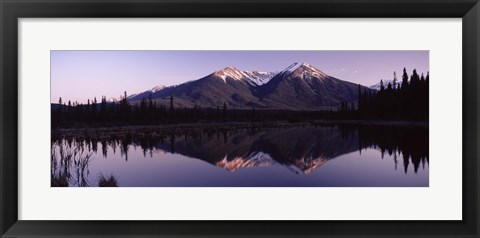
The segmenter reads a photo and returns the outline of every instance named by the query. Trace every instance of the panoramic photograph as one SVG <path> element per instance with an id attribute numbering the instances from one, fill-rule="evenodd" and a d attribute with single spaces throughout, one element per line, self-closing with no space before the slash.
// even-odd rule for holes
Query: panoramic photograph
<path id="1" fill-rule="evenodd" d="M 50 52 L 51 88 L 51 187 L 429 187 L 429 50 L 424 50 L 300 50 L 256 51 L 242 50 L 78 50 L 58 50 Z"/>

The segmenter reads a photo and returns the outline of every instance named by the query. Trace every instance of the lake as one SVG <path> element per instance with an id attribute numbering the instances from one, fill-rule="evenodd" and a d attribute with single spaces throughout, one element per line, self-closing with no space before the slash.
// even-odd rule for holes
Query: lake
<path id="1" fill-rule="evenodd" d="M 278 128 L 266 128 L 256 127 L 227 130 L 210 130 L 197 133 L 177 132 L 159 134 L 151 133 L 115 135 L 95 139 L 82 137 L 77 138 L 59 139 L 52 141 L 51 173 L 52 186 L 86 187 L 90 186 L 149 187 L 429 187 L 428 127 L 416 126 L 370 126 L 348 125 L 308 126 L 303 125 Z"/>

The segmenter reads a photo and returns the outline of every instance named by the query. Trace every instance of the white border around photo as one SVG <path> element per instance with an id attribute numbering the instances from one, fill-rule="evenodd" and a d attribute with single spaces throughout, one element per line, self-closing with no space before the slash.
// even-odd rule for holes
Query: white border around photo
<path id="1" fill-rule="evenodd" d="M 19 152 L 19 220 L 462 220 L 462 19 L 168 19 L 60 19 L 19 19 Z M 50 54 L 50 50 L 430 50 L 430 117 L 429 128 L 430 148 L 429 152 L 430 184 L 428 188 L 254 188 L 50 188 Z M 218 33 L 218 29 L 228 29 L 225 34 L 232 34 L 227 40 Z M 301 38 L 301 44 L 295 43 L 304 32 L 309 32 L 309 37 Z"/>

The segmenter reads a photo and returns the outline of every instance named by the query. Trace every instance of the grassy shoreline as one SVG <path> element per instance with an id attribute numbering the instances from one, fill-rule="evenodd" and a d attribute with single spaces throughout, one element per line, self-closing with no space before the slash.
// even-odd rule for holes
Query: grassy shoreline
<path id="1" fill-rule="evenodd" d="M 203 133 L 213 133 L 234 131 L 248 129 L 254 130 L 268 128 L 288 128 L 314 126 L 333 126 L 337 125 L 354 126 L 391 126 L 428 127 L 428 122 L 396 121 L 380 121 L 358 120 L 340 120 L 332 121 L 316 120 L 318 121 L 300 122 L 289 122 L 285 121 L 265 122 L 222 122 L 200 123 L 187 123 L 159 125 L 138 125 L 126 126 L 104 127 L 74 128 L 52 129 L 51 134 L 52 140 L 64 138 L 90 139 L 99 140 L 117 138 L 122 138 L 126 136 L 143 137 L 147 136 L 160 137 L 165 137 L 175 135 L 187 135 L 194 136 Z"/>

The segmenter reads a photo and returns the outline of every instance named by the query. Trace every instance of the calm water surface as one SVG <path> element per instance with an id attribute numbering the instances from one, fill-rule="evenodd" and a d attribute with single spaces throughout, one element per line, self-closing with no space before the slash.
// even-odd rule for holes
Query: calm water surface
<path id="1" fill-rule="evenodd" d="M 248 129 L 191 134 L 171 134 L 159 136 L 132 135 L 102 140 L 59 140 L 52 142 L 52 186 L 98 186 L 102 176 L 106 178 L 113 176 L 118 186 L 125 187 L 294 187 L 312 187 L 351 186 L 370 187 L 374 186 L 395 187 L 429 187 L 428 128 L 420 127 L 356 126 L 334 127 L 294 127 L 286 128 Z"/>

